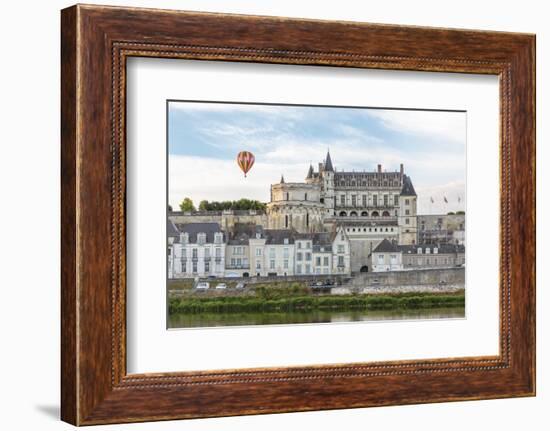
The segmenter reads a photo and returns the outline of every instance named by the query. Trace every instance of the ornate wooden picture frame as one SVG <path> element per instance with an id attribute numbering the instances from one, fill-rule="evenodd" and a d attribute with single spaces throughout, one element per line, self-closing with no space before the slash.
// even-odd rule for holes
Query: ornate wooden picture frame
<path id="1" fill-rule="evenodd" d="M 64 421 L 79 425 L 331 409 L 526 396 L 535 395 L 535 39 L 534 35 L 340 22 L 78 5 L 62 11 L 61 43 L 62 49 L 62 150 L 62 235 L 61 416 Z M 185 59 L 399 70 L 452 72 L 498 75 L 500 84 L 500 152 L 501 156 L 500 237 L 500 355 L 492 357 L 464 357 L 421 360 L 236 370 L 145 374 L 126 374 L 126 233 L 125 229 L 126 157 L 126 60 L 131 56 Z"/>

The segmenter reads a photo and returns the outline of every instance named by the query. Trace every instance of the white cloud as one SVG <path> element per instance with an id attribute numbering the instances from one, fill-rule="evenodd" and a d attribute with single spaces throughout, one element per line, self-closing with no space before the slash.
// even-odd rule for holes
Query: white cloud
<path id="1" fill-rule="evenodd" d="M 367 115 L 380 119 L 385 127 L 399 132 L 416 134 L 428 137 L 432 137 L 438 138 L 444 141 L 465 145 L 466 135 L 466 113 L 462 112 L 433 111 L 381 110 L 370 110 Z"/>
<path id="2" fill-rule="evenodd" d="M 296 118 L 302 115 L 300 109 L 288 109 L 293 107 L 282 105 L 265 105 L 254 103 L 249 104 L 239 103 L 224 103 L 219 101 L 209 102 L 181 101 L 170 101 L 170 109 L 191 113 L 197 112 L 201 113 L 208 112 L 232 113 L 237 114 L 241 113 L 262 114 L 268 114 L 272 116 L 283 117 L 289 117 Z"/>

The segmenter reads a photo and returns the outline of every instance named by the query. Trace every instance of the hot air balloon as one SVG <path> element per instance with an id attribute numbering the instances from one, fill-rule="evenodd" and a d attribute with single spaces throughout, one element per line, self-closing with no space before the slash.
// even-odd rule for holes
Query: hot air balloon
<path id="1" fill-rule="evenodd" d="M 254 155 L 250 152 L 246 151 L 241 151 L 237 156 L 237 163 L 242 171 L 243 171 L 245 177 L 254 164 L 255 159 Z"/>

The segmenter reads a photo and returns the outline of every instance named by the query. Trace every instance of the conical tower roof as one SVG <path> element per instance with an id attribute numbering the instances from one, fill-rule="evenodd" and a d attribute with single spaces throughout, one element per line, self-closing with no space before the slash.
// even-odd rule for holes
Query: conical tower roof
<path id="1" fill-rule="evenodd" d="M 314 170 L 313 171 L 313 167 L 310 163 L 310 165 L 306 179 L 311 179 L 313 178 Z"/>
<path id="2" fill-rule="evenodd" d="M 327 154 L 324 166 L 324 171 L 330 172 L 334 172 L 334 170 L 331 159 L 329 150 L 328 152 L 327 150 Z"/>

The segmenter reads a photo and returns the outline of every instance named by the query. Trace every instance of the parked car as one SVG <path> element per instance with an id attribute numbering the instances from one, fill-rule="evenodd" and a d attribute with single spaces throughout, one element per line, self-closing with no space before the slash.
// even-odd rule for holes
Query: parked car
<path id="1" fill-rule="evenodd" d="M 209 289 L 210 286 L 208 282 L 200 282 L 196 284 L 195 288 L 198 289 Z"/>
<path id="2" fill-rule="evenodd" d="M 226 283 L 218 283 L 215 288 L 218 289 L 226 289 L 227 287 Z"/>
<path id="3" fill-rule="evenodd" d="M 235 288 L 238 289 L 244 289 L 246 286 L 246 284 L 242 282 L 240 282 L 236 284 Z"/>

